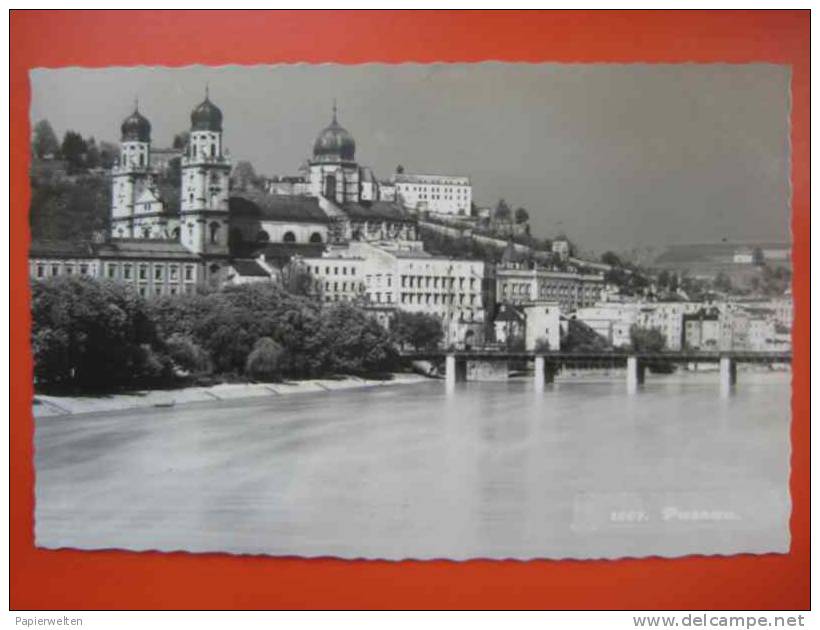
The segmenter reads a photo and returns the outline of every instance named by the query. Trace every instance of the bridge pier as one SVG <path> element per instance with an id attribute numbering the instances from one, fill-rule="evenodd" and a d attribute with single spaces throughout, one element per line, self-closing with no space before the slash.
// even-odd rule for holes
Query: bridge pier
<path id="1" fill-rule="evenodd" d="M 722 356 L 720 359 L 720 387 L 722 395 L 729 395 L 737 382 L 737 362 L 729 356 Z"/>
<path id="2" fill-rule="evenodd" d="M 467 363 L 466 359 L 457 358 L 454 354 L 447 354 L 445 361 L 445 377 L 447 389 L 453 389 L 456 383 L 466 381 L 467 373 Z"/>
<path id="3" fill-rule="evenodd" d="M 627 387 L 628 393 L 637 393 L 639 386 L 644 385 L 646 366 L 639 360 L 638 356 L 627 356 L 626 377 L 627 375 Z"/>
<path id="4" fill-rule="evenodd" d="M 548 364 L 544 356 L 540 355 L 536 355 L 534 359 L 534 383 L 536 391 L 543 391 L 545 384 L 553 384 L 558 368 L 553 364 Z"/>

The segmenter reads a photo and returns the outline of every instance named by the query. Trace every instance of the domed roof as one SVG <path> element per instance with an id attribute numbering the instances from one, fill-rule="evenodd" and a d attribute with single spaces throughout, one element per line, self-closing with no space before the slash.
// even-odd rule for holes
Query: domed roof
<path id="1" fill-rule="evenodd" d="M 221 132 L 223 115 L 220 109 L 210 101 L 207 89 L 205 100 L 194 109 L 191 114 L 191 131 L 210 131 Z"/>
<path id="2" fill-rule="evenodd" d="M 314 158 L 321 160 L 341 160 L 350 161 L 354 160 L 355 152 L 355 141 L 350 133 L 339 124 L 337 120 L 336 107 L 334 103 L 333 114 L 333 118 L 331 124 L 321 131 L 314 144 L 313 152 Z"/>
<path id="3" fill-rule="evenodd" d="M 138 108 L 135 104 L 135 110 L 129 117 L 124 120 L 121 126 L 122 141 L 129 141 L 150 142 L 151 125 L 149 121 L 139 112 Z"/>

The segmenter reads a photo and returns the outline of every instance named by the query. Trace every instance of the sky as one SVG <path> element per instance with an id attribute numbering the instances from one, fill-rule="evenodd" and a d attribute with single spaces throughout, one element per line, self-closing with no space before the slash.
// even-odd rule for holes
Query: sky
<path id="1" fill-rule="evenodd" d="M 727 240 L 790 240 L 788 160 L 789 68 L 766 64 L 628 64 L 407 64 L 234 66 L 169 68 L 33 69 L 31 122 L 48 119 L 60 137 L 68 128 L 100 140 L 119 141 L 119 127 L 138 97 L 140 110 L 151 122 L 153 147 L 170 146 L 174 134 L 190 127 L 189 113 L 204 97 L 205 85 L 224 115 L 224 141 L 234 161 L 249 160 L 261 175 L 293 175 L 310 154 L 315 136 L 330 122 L 333 99 L 338 103 L 340 123 L 356 138 L 356 160 L 386 180 L 400 163 L 409 172 L 470 176 L 476 204 L 492 206 L 502 197 L 514 208 L 522 206 L 529 211 L 533 233 L 546 238 L 566 234 L 583 249 L 595 252 Z"/>

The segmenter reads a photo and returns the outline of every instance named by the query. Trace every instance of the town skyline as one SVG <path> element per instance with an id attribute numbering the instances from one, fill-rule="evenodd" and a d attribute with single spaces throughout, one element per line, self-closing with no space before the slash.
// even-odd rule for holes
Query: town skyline
<path id="1" fill-rule="evenodd" d="M 788 69 L 776 66 L 604 66 L 493 64 L 310 66 L 65 69 L 32 71 L 32 123 L 47 118 L 60 136 L 69 129 L 115 143 L 121 121 L 138 97 L 141 111 L 151 120 L 153 147 L 170 146 L 173 136 L 187 128 L 190 107 L 201 99 L 207 84 L 213 99 L 225 113 L 226 145 L 235 162 L 248 160 L 262 176 L 294 175 L 309 152 L 317 131 L 330 121 L 333 99 L 338 102 L 340 123 L 356 138 L 358 162 L 373 168 L 378 178 L 387 180 L 400 163 L 410 172 L 435 172 L 470 176 L 477 206 L 494 206 L 500 197 L 529 211 L 534 235 L 553 237 L 565 233 L 583 247 L 597 252 L 692 242 L 789 240 L 787 156 Z M 121 108 L 113 106 L 109 94 L 120 94 Z"/>

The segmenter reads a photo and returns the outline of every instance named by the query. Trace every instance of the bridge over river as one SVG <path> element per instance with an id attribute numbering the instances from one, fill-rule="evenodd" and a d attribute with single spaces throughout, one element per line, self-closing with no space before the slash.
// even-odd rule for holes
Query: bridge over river
<path id="1" fill-rule="evenodd" d="M 625 367 L 628 390 L 633 393 L 644 382 L 647 367 L 709 363 L 718 364 L 722 391 L 728 391 L 737 384 L 737 364 L 742 363 L 766 365 L 791 363 L 791 352 L 757 351 L 672 351 L 641 353 L 619 351 L 603 352 L 572 352 L 550 351 L 544 352 L 526 351 L 464 350 L 460 351 L 422 351 L 402 353 L 402 357 L 409 360 L 444 361 L 446 368 L 446 381 L 449 388 L 467 379 L 467 362 L 484 363 L 534 362 L 534 376 L 536 388 L 543 389 L 544 384 L 553 382 L 558 371 L 564 367 Z"/>

